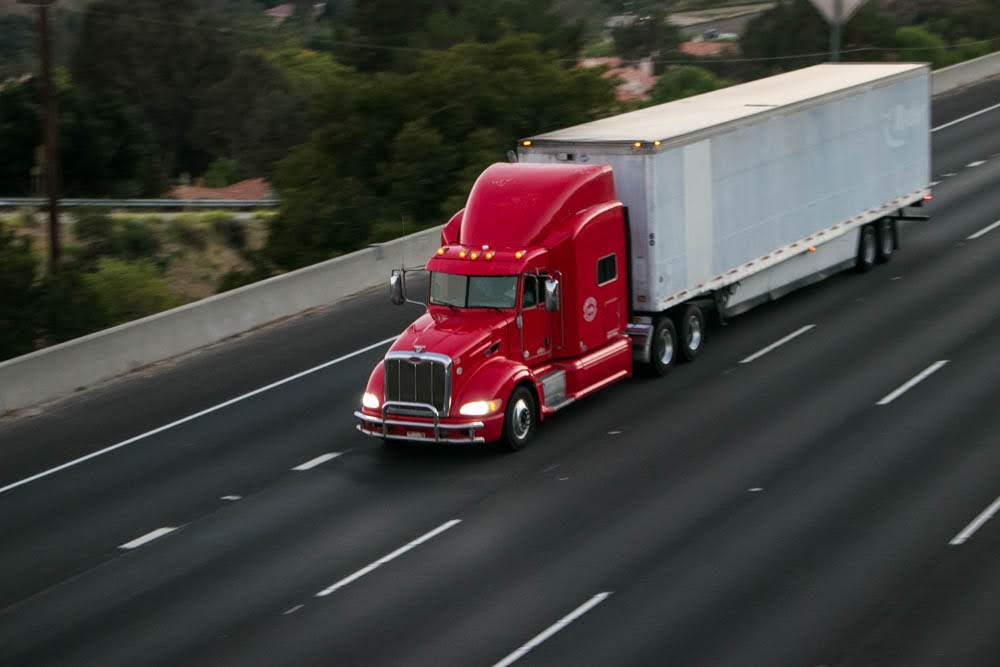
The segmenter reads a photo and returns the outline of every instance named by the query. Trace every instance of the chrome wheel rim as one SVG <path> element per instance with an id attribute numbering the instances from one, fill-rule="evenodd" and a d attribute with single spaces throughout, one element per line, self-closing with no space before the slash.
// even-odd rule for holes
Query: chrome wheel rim
<path id="1" fill-rule="evenodd" d="M 532 418 L 530 407 L 524 399 L 518 399 L 515 403 L 512 413 L 512 428 L 514 436 L 519 440 L 523 440 L 528 434 L 531 428 Z"/>
<path id="2" fill-rule="evenodd" d="M 659 338 L 659 358 L 662 365 L 668 365 L 673 361 L 674 351 L 673 339 L 668 329 L 664 328 L 661 332 Z"/>
<path id="3" fill-rule="evenodd" d="M 700 318 L 694 314 L 688 316 L 687 337 L 687 343 L 688 349 L 693 351 L 698 350 L 702 341 L 702 331 Z"/>

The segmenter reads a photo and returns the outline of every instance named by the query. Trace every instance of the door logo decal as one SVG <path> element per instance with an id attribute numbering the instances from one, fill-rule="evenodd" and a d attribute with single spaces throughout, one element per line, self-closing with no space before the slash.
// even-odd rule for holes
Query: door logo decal
<path id="1" fill-rule="evenodd" d="M 583 303 L 583 317 L 586 322 L 591 322 L 596 318 L 597 312 L 597 301 L 595 297 L 590 297 Z"/>

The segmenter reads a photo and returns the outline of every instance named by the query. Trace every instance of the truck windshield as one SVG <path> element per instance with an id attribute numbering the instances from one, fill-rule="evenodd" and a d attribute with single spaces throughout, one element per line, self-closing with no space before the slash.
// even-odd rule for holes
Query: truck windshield
<path id="1" fill-rule="evenodd" d="M 475 308 L 515 308 L 517 285 L 518 276 L 468 276 L 433 272 L 431 276 L 431 285 L 430 302 L 434 304 L 458 307 Z"/>

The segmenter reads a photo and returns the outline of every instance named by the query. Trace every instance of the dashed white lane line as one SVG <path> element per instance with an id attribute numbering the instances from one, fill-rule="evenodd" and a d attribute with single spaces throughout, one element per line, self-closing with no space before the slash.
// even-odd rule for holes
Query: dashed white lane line
<path id="1" fill-rule="evenodd" d="M 777 348 L 787 343 L 814 328 L 816 324 L 809 324 L 797 330 L 740 361 L 739 363 L 744 364 L 749 363 L 767 354 Z"/>
<path id="2" fill-rule="evenodd" d="M 953 546 L 961 545 L 965 542 L 987 521 L 995 515 L 1000 508 L 1000 496 L 995 501 L 980 514 L 948 543 Z"/>
<path id="3" fill-rule="evenodd" d="M 613 593 L 603 592 L 594 596 L 542 632 L 494 665 L 494 667 L 506 667 L 514 663 L 535 648 L 601 603 Z"/>
<path id="4" fill-rule="evenodd" d="M 986 161 L 984 160 L 977 160 L 966 165 L 966 168 L 974 168 L 982 165 L 986 163 Z"/>
<path id="5" fill-rule="evenodd" d="M 234 502 L 242 499 L 242 497 L 238 495 L 226 495 L 219 498 L 222 500 Z"/>
<path id="6" fill-rule="evenodd" d="M 999 220 L 972 234 L 965 239 L 967 240 L 974 240 L 1000 227 L 1000 220 Z"/>
<path id="7" fill-rule="evenodd" d="M 932 364 L 924 370 L 914 377 L 878 401 L 876 405 L 887 405 L 921 382 L 948 363 L 948 360 L 941 360 Z"/>
<path id="8" fill-rule="evenodd" d="M 303 604 L 299 604 L 290 608 L 282 613 L 282 615 L 290 615 L 295 613 L 305 607 Z"/>
<path id="9" fill-rule="evenodd" d="M 315 373 L 319 371 L 393 342 L 398 337 L 394 336 L 282 379 L 172 422 L 97 451 L 7 485 L 0 488 L 0 495 L 19 487 L 116 450 L 230 406 L 234 404 Z"/>
<path id="10" fill-rule="evenodd" d="M 447 522 L 390 553 L 328 587 L 316 593 L 316 597 L 325 597 L 375 570 L 385 564 L 403 555 L 409 551 L 453 527 L 462 521 L 454 519 Z"/>
<path id="11" fill-rule="evenodd" d="M 932 133 L 952 126 L 996 109 L 1000 109 L 1000 104 L 996 104 L 980 110 L 933 128 L 930 130 Z"/>
<path id="12" fill-rule="evenodd" d="M 134 549 L 176 530 L 176 527 L 161 527 L 131 541 L 119 546 L 119 549 L 128 550 Z"/>
<path id="13" fill-rule="evenodd" d="M 317 457 L 292 468 L 293 471 L 306 471 L 316 467 L 326 462 L 341 456 L 343 452 L 330 452 Z"/>

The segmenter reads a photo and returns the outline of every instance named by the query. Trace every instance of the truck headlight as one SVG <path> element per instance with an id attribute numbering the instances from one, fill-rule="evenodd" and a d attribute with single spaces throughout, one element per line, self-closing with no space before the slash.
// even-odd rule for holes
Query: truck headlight
<path id="1" fill-rule="evenodd" d="M 363 396 L 362 401 L 362 405 L 366 408 L 373 410 L 377 410 L 380 405 L 380 401 L 378 397 L 374 394 L 369 392 L 365 392 Z"/>
<path id="2" fill-rule="evenodd" d="M 495 399 L 490 401 L 473 401 L 462 405 L 459 411 L 461 415 L 468 416 L 484 416 L 497 411 L 503 402 L 499 399 Z"/>

